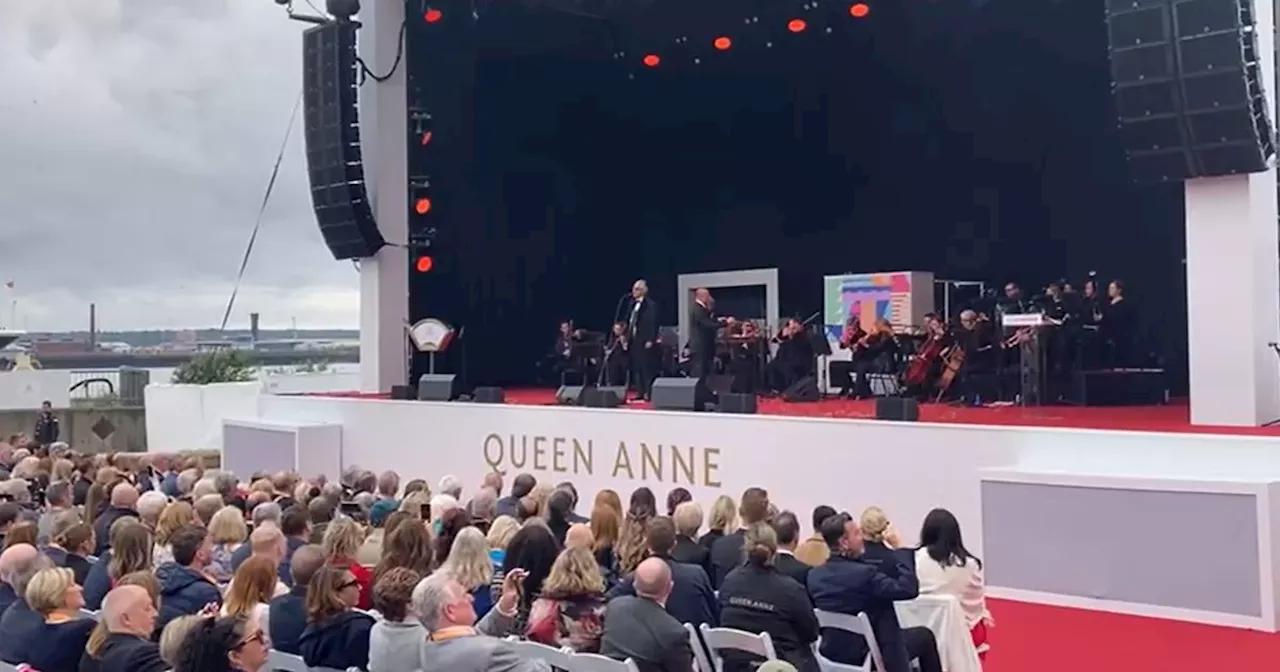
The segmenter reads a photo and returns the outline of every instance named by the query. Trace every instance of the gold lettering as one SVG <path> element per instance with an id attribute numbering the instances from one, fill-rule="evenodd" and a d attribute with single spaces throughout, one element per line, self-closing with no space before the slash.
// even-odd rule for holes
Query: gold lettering
<path id="1" fill-rule="evenodd" d="M 563 464 L 561 459 L 565 457 L 565 447 L 566 439 L 562 437 L 554 437 L 552 441 L 553 445 L 552 450 L 552 470 L 561 473 L 568 471 Z"/>
<path id="2" fill-rule="evenodd" d="M 719 488 L 723 485 L 718 479 L 718 458 L 721 452 L 720 448 L 703 448 L 703 486 L 713 488 Z"/>
<path id="3" fill-rule="evenodd" d="M 508 458 L 513 468 L 518 469 L 524 468 L 527 461 L 527 447 L 526 443 L 527 437 L 522 434 L 520 438 L 519 456 L 517 459 L 516 445 L 515 436 L 513 434 L 509 443 Z"/>
<path id="4" fill-rule="evenodd" d="M 627 474 L 627 478 L 631 479 L 635 478 L 631 465 L 626 443 L 620 440 L 615 458 L 612 474 L 613 477 L 617 477 L 620 471 L 625 468 Z"/>
<path id="5" fill-rule="evenodd" d="M 533 464 L 532 469 L 536 471 L 546 471 L 547 467 L 545 462 L 546 452 L 545 443 L 549 440 L 545 436 L 535 436 L 533 439 Z"/>
<path id="6" fill-rule="evenodd" d="M 646 480 L 651 477 L 656 478 L 659 482 L 663 482 L 662 455 L 662 446 L 660 443 L 655 450 L 651 450 L 644 442 L 640 442 L 641 454 L 641 479 Z"/>
<path id="7" fill-rule="evenodd" d="M 573 444 L 574 460 L 573 473 L 591 475 L 593 472 L 593 465 L 594 451 L 592 442 L 588 441 L 584 450 L 583 446 L 576 438 L 572 440 Z"/>
<path id="8" fill-rule="evenodd" d="M 484 438 L 483 445 L 483 452 L 486 463 L 495 471 L 499 470 L 501 465 L 504 451 L 501 437 L 495 433 L 491 433 Z M 491 449 L 496 448 L 496 455 L 492 454 Z"/>
<path id="9" fill-rule="evenodd" d="M 694 455 L 694 447 L 688 447 L 687 459 L 679 446 L 671 445 L 671 451 L 673 472 L 672 477 L 673 482 L 680 482 L 682 473 L 683 473 L 685 482 L 689 484 L 695 484 L 694 473 L 694 465 L 696 461 Z"/>

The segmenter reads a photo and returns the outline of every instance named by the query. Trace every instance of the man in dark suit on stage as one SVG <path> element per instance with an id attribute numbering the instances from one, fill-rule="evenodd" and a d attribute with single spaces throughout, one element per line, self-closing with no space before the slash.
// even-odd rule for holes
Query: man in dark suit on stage
<path id="1" fill-rule="evenodd" d="M 626 316 L 632 381 L 638 398 L 648 401 L 657 361 L 658 345 L 657 305 L 647 295 L 647 283 L 642 279 L 635 282 L 632 289 L 632 300 Z"/>
<path id="2" fill-rule="evenodd" d="M 721 324 L 732 324 L 732 318 L 717 317 L 714 312 L 714 300 L 707 288 L 699 288 L 694 291 L 694 302 L 690 309 L 690 332 L 688 342 L 690 357 L 690 378 L 703 378 L 715 373 L 715 362 L 717 334 Z"/>

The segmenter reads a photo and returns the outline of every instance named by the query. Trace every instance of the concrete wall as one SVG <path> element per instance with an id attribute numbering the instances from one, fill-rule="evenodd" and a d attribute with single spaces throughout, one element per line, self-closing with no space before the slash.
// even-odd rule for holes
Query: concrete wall
<path id="1" fill-rule="evenodd" d="M 57 410 L 61 431 L 60 440 L 68 443 L 73 449 L 88 453 L 125 451 L 135 452 L 147 450 L 145 413 L 142 407 L 111 407 L 107 408 L 81 408 Z M 17 433 L 24 433 L 30 436 L 34 428 L 37 413 L 33 410 L 0 410 L 0 438 Z M 93 427 L 104 420 L 108 423 L 101 428 L 111 430 L 101 439 Z"/>

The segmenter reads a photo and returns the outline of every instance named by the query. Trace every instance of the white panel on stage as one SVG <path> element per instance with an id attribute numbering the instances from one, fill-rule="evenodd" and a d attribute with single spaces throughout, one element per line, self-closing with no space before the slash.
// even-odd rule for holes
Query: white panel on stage
<path id="1" fill-rule="evenodd" d="M 682 347 L 689 339 L 689 307 L 692 301 L 692 293 L 695 289 L 702 288 L 714 289 L 718 287 L 748 287 L 761 286 L 765 287 L 767 330 L 777 330 L 780 324 L 780 308 L 778 270 L 775 268 L 687 274 L 680 274 L 677 279 L 677 309 L 680 343 L 676 347 Z"/>
<path id="2" fill-rule="evenodd" d="M 324 474 L 331 477 L 339 475 L 343 468 L 342 445 L 342 426 L 330 423 L 305 423 L 271 422 L 223 419 L 221 466 L 245 480 L 255 473 L 273 474 L 284 471 L 295 471 L 302 474 L 313 475 Z"/>

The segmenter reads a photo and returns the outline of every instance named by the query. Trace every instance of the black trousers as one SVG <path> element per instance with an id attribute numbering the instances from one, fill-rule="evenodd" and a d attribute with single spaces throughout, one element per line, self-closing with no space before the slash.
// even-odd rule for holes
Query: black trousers
<path id="1" fill-rule="evenodd" d="M 940 659 L 934 634 L 926 627 L 912 627 L 902 629 L 903 639 L 909 660 L 916 660 L 920 672 L 944 672 Z"/>
<path id="2" fill-rule="evenodd" d="M 630 376 L 631 384 L 639 397 L 647 399 L 650 395 L 650 389 L 654 375 L 654 363 L 656 359 L 656 344 L 650 348 L 646 348 L 641 344 L 633 344 L 629 351 L 630 357 Z"/>
<path id="3" fill-rule="evenodd" d="M 704 378 L 716 374 L 715 357 L 715 352 L 713 348 L 705 352 L 695 351 L 690 351 L 689 371 L 690 369 L 689 377 L 694 378 Z"/>

